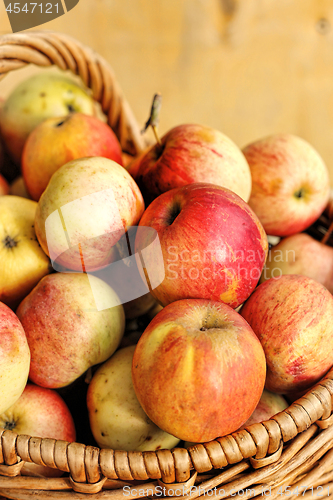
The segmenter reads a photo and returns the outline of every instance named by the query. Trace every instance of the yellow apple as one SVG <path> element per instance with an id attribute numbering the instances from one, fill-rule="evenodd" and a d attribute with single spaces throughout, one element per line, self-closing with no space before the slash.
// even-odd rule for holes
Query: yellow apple
<path id="1" fill-rule="evenodd" d="M 37 240 L 34 228 L 34 222 L 37 203 L 31 200 L 15 196 L 8 195 L 0 197 L 0 257 L 1 261 L 0 270 L 0 300 L 10 307 L 14 309 L 23 299 L 37 284 L 41 278 L 50 273 L 51 269 L 49 259 L 41 248 Z"/>
<path id="2" fill-rule="evenodd" d="M 178 444 L 179 439 L 159 429 L 147 416 L 140 405 L 134 391 L 131 373 L 133 354 L 136 346 L 129 346 L 119 350 L 97 370 L 90 383 L 87 395 L 87 404 L 91 429 L 96 441 L 100 447 L 125 450 L 152 451 L 164 448 L 173 448 Z"/>

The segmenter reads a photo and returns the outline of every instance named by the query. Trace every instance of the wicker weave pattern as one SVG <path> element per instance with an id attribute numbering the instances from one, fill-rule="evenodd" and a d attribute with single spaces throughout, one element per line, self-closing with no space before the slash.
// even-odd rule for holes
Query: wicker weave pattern
<path id="1" fill-rule="evenodd" d="M 129 452 L 100 449 L 82 444 L 18 435 L 11 431 L 0 431 L 0 493 L 9 498 L 20 499 L 79 499 L 86 498 L 119 500 L 124 498 L 123 487 L 128 486 L 127 498 L 136 498 L 138 489 L 132 482 L 154 480 L 139 487 L 150 497 L 157 486 L 162 486 L 171 493 L 180 484 L 186 488 L 200 484 L 201 491 L 192 491 L 189 497 L 193 499 L 216 487 L 223 488 L 214 494 L 214 498 L 232 498 L 232 494 L 239 489 L 255 488 L 255 492 L 247 491 L 241 497 L 246 499 L 255 496 L 262 497 L 262 490 L 271 486 L 270 500 L 279 496 L 279 488 L 286 485 L 316 487 L 324 484 L 333 493 L 333 430 L 332 423 L 333 369 L 327 377 L 305 396 L 268 421 L 250 426 L 245 429 L 207 443 L 193 446 L 187 450 L 180 448 L 150 452 Z M 116 81 L 112 70 L 103 58 L 64 34 L 45 32 L 31 32 L 26 34 L 14 34 L 0 38 L 0 80 L 7 73 L 32 63 L 41 66 L 57 65 L 60 69 L 68 69 L 81 77 L 83 81 L 92 91 L 94 98 L 99 101 L 125 152 L 136 155 L 144 149 L 145 145 L 131 111 Z M 59 478 L 40 478 L 20 476 L 20 471 L 25 461 L 51 467 L 69 473 L 69 477 Z M 301 496 L 307 498 L 314 495 L 309 492 Z M 214 469 L 225 469 L 217 474 Z M 293 499 L 298 495 L 293 494 L 289 497 Z"/>

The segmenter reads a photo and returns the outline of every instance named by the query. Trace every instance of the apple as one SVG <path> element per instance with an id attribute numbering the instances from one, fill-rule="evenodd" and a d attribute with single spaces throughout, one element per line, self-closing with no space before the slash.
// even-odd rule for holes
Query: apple
<path id="1" fill-rule="evenodd" d="M 242 425 L 241 430 L 251 425 L 256 423 L 260 423 L 270 419 L 270 418 L 286 409 L 289 405 L 285 399 L 281 395 L 273 393 L 265 389 L 262 394 L 259 402 L 253 413 L 247 421 Z"/>
<path id="2" fill-rule="evenodd" d="M 138 232 L 136 240 L 136 252 L 144 252 L 145 273 L 149 276 L 152 285 L 151 294 L 164 306 L 176 300 L 188 298 L 202 298 L 221 301 L 235 308 L 244 302 L 252 292 L 257 284 L 266 258 L 268 247 L 267 238 L 259 220 L 250 208 L 239 196 L 225 188 L 207 183 L 194 183 L 165 192 L 153 201 L 142 216 L 139 226 L 154 228 L 157 233 L 163 256 L 164 270 L 157 258 L 156 245 L 150 244 L 148 231 Z"/>
<path id="3" fill-rule="evenodd" d="M 75 441 L 76 435 L 74 422 L 71 414 L 67 406 L 61 397 L 56 391 L 44 388 L 28 383 L 25 388 L 22 394 L 16 402 L 0 415 L 0 428 L 7 430 L 11 430 L 18 434 L 23 434 L 35 437 L 48 438 L 70 442 Z M 48 477 L 60 477 L 63 473 L 62 471 L 41 465 L 26 462 L 21 472 L 24 475 L 40 475 Z"/>
<path id="4" fill-rule="evenodd" d="M 304 275 L 317 281 L 323 285 L 333 294 L 333 248 L 322 243 L 316 240 L 306 233 L 300 233 L 282 239 L 277 245 L 270 249 L 260 281 L 263 282 L 271 278 L 276 278 L 282 275 L 289 274 L 293 274 Z"/>
<path id="5" fill-rule="evenodd" d="M 0 131 L 5 143 L 5 147 L 16 164 L 20 164 L 21 156 L 26 139 L 32 130 L 44 120 L 51 117 L 59 117 L 75 112 L 79 112 L 90 115 L 95 115 L 94 102 L 92 98 L 84 88 L 80 86 L 74 81 L 66 76 L 45 71 L 31 77 L 19 84 L 11 93 L 2 106 L 0 114 Z"/>
<path id="6" fill-rule="evenodd" d="M 148 416 L 158 427 L 184 441 L 205 442 L 231 433 L 239 428 L 252 414 L 260 399 L 265 384 L 266 365 L 264 352 L 258 340 L 250 327 L 237 312 L 225 304 L 202 299 L 187 299 L 171 303 L 160 311 L 150 323 L 139 340 L 133 356 L 132 374 L 134 389 L 141 406 Z"/>
<path id="7" fill-rule="evenodd" d="M 138 223 L 144 210 L 144 202 L 138 186 L 128 172 L 116 162 L 106 158 L 98 157 L 75 159 L 64 165 L 54 173 L 46 189 L 39 200 L 36 215 L 35 225 L 37 237 L 42 248 L 50 256 L 52 261 L 56 261 L 57 270 L 61 270 L 61 266 L 76 271 L 90 271 L 97 270 L 111 263 L 115 258 L 116 249 L 115 245 L 129 228 Z"/>
<path id="8" fill-rule="evenodd" d="M 311 225 L 322 213 L 328 201 L 330 185 L 328 170 L 320 155 L 311 145 L 301 138 L 290 134 L 275 134 L 250 144 L 242 150 L 251 169 L 252 181 L 252 189 L 249 204 L 259 218 L 267 234 L 278 236 L 288 236 L 302 231 Z"/>
<path id="9" fill-rule="evenodd" d="M 68 162 L 82 157 L 97 156 L 109 158 L 122 165 L 122 152 L 118 139 L 110 127 L 97 118 L 79 113 L 73 113 L 64 117 L 49 118 L 37 126 L 30 134 L 24 146 L 22 157 L 22 174 L 29 193 L 32 199 L 38 201 L 55 171 Z"/>
<path id="10" fill-rule="evenodd" d="M 40 247 L 37 240 L 34 228 L 34 222 L 37 205 L 34 201 L 15 196 L 8 195 L 0 197 L 0 252 L 1 256 L 0 277 L 0 300 L 12 308 L 14 310 L 23 299 L 34 287 L 39 281 L 43 277 L 50 273 L 51 269 L 50 260 Z"/>
<path id="11" fill-rule="evenodd" d="M 10 406 L 14 404 L 21 395 L 26 385 L 29 373 L 30 359 L 30 352 L 25 333 L 23 328 L 18 318 L 10 308 L 0 301 L 0 413 L 6 411 Z"/>
<path id="12" fill-rule="evenodd" d="M 329 347 L 333 339 L 333 298 L 330 292 L 321 284 L 305 276 L 297 275 L 283 275 L 277 279 L 272 278 L 264 283 L 260 284 L 241 309 L 241 314 L 251 327 L 259 339 L 264 349 L 267 363 L 267 375 L 265 388 L 276 393 L 285 394 L 306 390 L 320 380 L 333 364 L 333 352 Z"/>
<path id="13" fill-rule="evenodd" d="M 27 297 L 22 301 L 17 310 L 17 314 L 23 325 L 31 352 L 31 364 L 29 376 L 31 381 L 43 387 L 50 388 L 59 388 L 69 385 L 91 367 L 108 359 L 118 347 L 123 336 L 125 324 L 125 317 L 123 309 L 116 294 L 108 285 L 98 278 L 81 273 L 55 273 L 43 278 Z M 101 308 L 100 304 L 103 300 L 114 305 L 107 308 Z"/>
<path id="14" fill-rule="evenodd" d="M 18 176 L 10 185 L 10 189 L 9 193 L 12 195 L 21 197 L 29 199 L 32 199 L 27 191 L 27 190 L 22 176 Z"/>
<path id="15" fill-rule="evenodd" d="M 213 183 L 227 188 L 233 191 L 247 202 L 251 192 L 251 176 L 248 164 L 239 148 L 226 136 L 220 132 L 209 127 L 195 124 L 184 124 L 173 128 L 161 138 L 160 142 L 150 148 L 146 154 L 141 156 L 129 166 L 133 173 L 147 203 L 166 191 L 192 183 L 199 182 Z"/>
<path id="16" fill-rule="evenodd" d="M 156 305 L 156 301 L 150 292 L 146 294 L 141 296 L 136 299 L 134 299 L 123 304 L 125 312 L 126 319 L 129 320 L 137 318 L 145 314 L 149 311 Z"/>
<path id="17" fill-rule="evenodd" d="M 0 174 L 0 196 L 7 195 L 9 192 L 9 186 L 5 178 Z"/>
<path id="18" fill-rule="evenodd" d="M 87 405 L 91 430 L 99 447 L 130 451 L 155 451 L 159 449 L 169 449 L 174 447 L 179 443 L 179 439 L 159 429 L 147 416 L 141 407 L 134 391 L 131 372 L 133 356 L 135 346 L 133 345 L 119 350 L 96 371 L 89 385 L 87 396 Z"/>

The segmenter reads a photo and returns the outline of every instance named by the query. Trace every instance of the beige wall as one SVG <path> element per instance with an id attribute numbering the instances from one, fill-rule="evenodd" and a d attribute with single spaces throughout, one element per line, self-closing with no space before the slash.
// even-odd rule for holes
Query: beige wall
<path id="1" fill-rule="evenodd" d="M 175 125 L 186 122 L 197 122 L 217 128 L 228 135 L 240 146 L 262 136 L 276 132 L 290 132 L 300 135 L 312 143 L 326 160 L 333 178 L 333 0 L 80 0 L 79 5 L 66 15 L 47 24 L 43 28 L 66 32 L 91 46 L 105 57 L 113 67 L 123 90 L 140 124 L 146 121 L 153 93 L 159 90 L 164 97 L 159 131 L 163 132 Z M 11 75 L 0 83 L 0 95 L 6 93 L 27 72 L 21 71 L 15 75 Z M 0 33 L 10 32 L 10 27 L 2 2 L 0 2 Z"/>

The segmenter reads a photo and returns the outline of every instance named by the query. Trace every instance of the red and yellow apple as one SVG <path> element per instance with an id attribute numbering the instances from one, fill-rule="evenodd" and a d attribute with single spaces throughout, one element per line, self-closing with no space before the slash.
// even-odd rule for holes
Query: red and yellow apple
<path id="1" fill-rule="evenodd" d="M 270 418 L 286 409 L 289 405 L 285 399 L 281 395 L 273 393 L 265 389 L 262 394 L 259 403 L 250 417 L 243 425 L 240 429 L 243 429 L 253 424 L 262 422 L 270 419 Z"/>
<path id="2" fill-rule="evenodd" d="M 22 157 L 22 174 L 29 193 L 32 199 L 38 201 L 55 171 L 65 164 L 78 158 L 94 156 L 109 158 L 122 165 L 122 152 L 118 139 L 110 127 L 97 118 L 79 113 L 73 113 L 64 117 L 49 118 L 41 123 L 31 132 L 24 146 Z"/>
<path id="3" fill-rule="evenodd" d="M 66 386 L 74 381 L 93 365 L 101 363 L 110 357 L 120 344 L 125 328 L 125 318 L 123 307 L 114 291 L 104 282 L 96 277 L 81 273 L 54 273 L 42 279 L 18 307 L 17 314 L 24 328 L 31 353 L 31 363 L 29 377 L 31 381 L 43 387 L 50 388 L 58 388 Z M 108 308 L 100 309 L 98 301 L 106 301 L 110 304 Z"/>
<path id="4" fill-rule="evenodd" d="M 271 278 L 276 278 L 281 275 L 290 274 L 294 274 L 303 275 L 313 279 L 325 286 L 333 294 L 333 248 L 316 240 L 306 233 L 300 233 L 282 239 L 278 244 L 270 249 L 260 281 L 263 282 Z"/>
<path id="5" fill-rule="evenodd" d="M 106 158 L 98 157 L 91 157 L 73 160 L 59 168 L 53 175 L 46 189 L 39 200 L 36 214 L 35 227 L 38 240 L 43 249 L 57 265 L 76 271 L 90 271 L 97 270 L 111 263 L 115 257 L 115 245 L 128 229 L 138 223 L 144 210 L 144 202 L 138 186 L 128 172 L 116 162 Z"/>
<path id="6" fill-rule="evenodd" d="M 134 389 L 141 406 L 151 420 L 159 427 L 170 434 L 187 441 L 196 442 L 205 442 L 230 433 L 238 429 L 252 414 L 260 399 L 265 384 L 266 363 L 263 349 L 248 323 L 235 311 L 225 304 L 202 299 L 191 299 L 173 302 L 156 315 L 140 338 L 134 353 L 132 371 Z"/>
<path id="7" fill-rule="evenodd" d="M 23 327 L 15 313 L 6 305 L 0 302 L 0 413 L 5 411 L 19 399 L 26 385 L 28 378 L 30 363 L 30 352 L 26 336 Z"/>
<path id="8" fill-rule="evenodd" d="M 0 197 L 0 252 L 1 256 L 0 277 L 0 300 L 12 308 L 15 309 L 23 299 L 43 277 L 50 273 L 51 269 L 51 262 L 38 243 L 35 232 L 34 223 L 37 203 L 31 200 L 15 196 L 8 195 Z"/>
<path id="9" fill-rule="evenodd" d="M 203 298 L 223 302 L 235 308 L 244 302 L 252 292 L 257 284 L 266 258 L 268 248 L 267 237 L 257 217 L 247 204 L 236 194 L 223 187 L 205 183 L 195 183 L 166 192 L 153 201 L 142 216 L 139 227 L 153 228 L 157 233 L 164 260 L 161 265 L 155 245 L 151 244 L 149 231 L 139 231 L 136 240 L 136 252 L 142 252 L 145 273 L 151 285 L 151 294 L 164 306 L 174 301 L 187 298 Z"/>
<path id="10" fill-rule="evenodd" d="M 319 381 L 333 365 L 333 352 L 329 347 L 333 341 L 333 296 L 323 285 L 305 276 L 297 275 L 284 275 L 277 279 L 272 278 L 264 283 L 260 284 L 241 309 L 241 314 L 252 328 L 263 346 L 267 363 L 267 375 L 265 388 L 273 392 L 284 394 L 306 390 Z"/>
<path id="11" fill-rule="evenodd" d="M 35 437 L 48 438 L 70 442 L 75 441 L 76 437 L 75 426 L 72 416 L 67 406 L 61 397 L 56 391 L 44 388 L 28 383 L 19 399 L 13 405 L 0 415 L 0 428 L 7 430 L 11 430 L 18 434 L 23 434 Z M 60 477 L 63 473 L 60 469 L 53 468 L 26 462 L 21 472 L 24 475 L 41 475 L 47 477 Z"/>
<path id="12" fill-rule="evenodd" d="M 252 180 L 252 189 L 249 204 L 260 220 L 267 234 L 277 236 L 288 236 L 302 231 L 312 224 L 322 213 L 328 201 L 330 184 L 328 170 L 318 152 L 307 142 L 299 137 L 289 134 L 276 134 L 254 142 L 245 147 L 243 151 L 251 170 Z"/>
<path id="13" fill-rule="evenodd" d="M 64 116 L 74 112 L 79 112 L 90 115 L 94 115 L 95 111 L 94 102 L 92 98 L 84 88 L 80 86 L 73 80 L 61 74 L 56 74 L 45 71 L 26 79 L 16 87 L 5 101 L 0 112 L 0 128 L 6 149 L 16 164 L 20 164 L 24 144 L 28 136 L 34 128 L 47 118 Z"/>
<path id="14" fill-rule="evenodd" d="M 233 191 L 247 202 L 251 192 L 251 176 L 248 164 L 241 151 L 232 140 L 217 130 L 205 126 L 193 124 L 185 124 L 173 128 L 161 138 L 161 144 L 157 144 L 150 148 L 147 153 L 138 158 L 130 167 L 141 190 L 145 200 L 148 203 L 161 194 L 174 188 L 197 182 L 207 182 L 225 187 Z"/>

